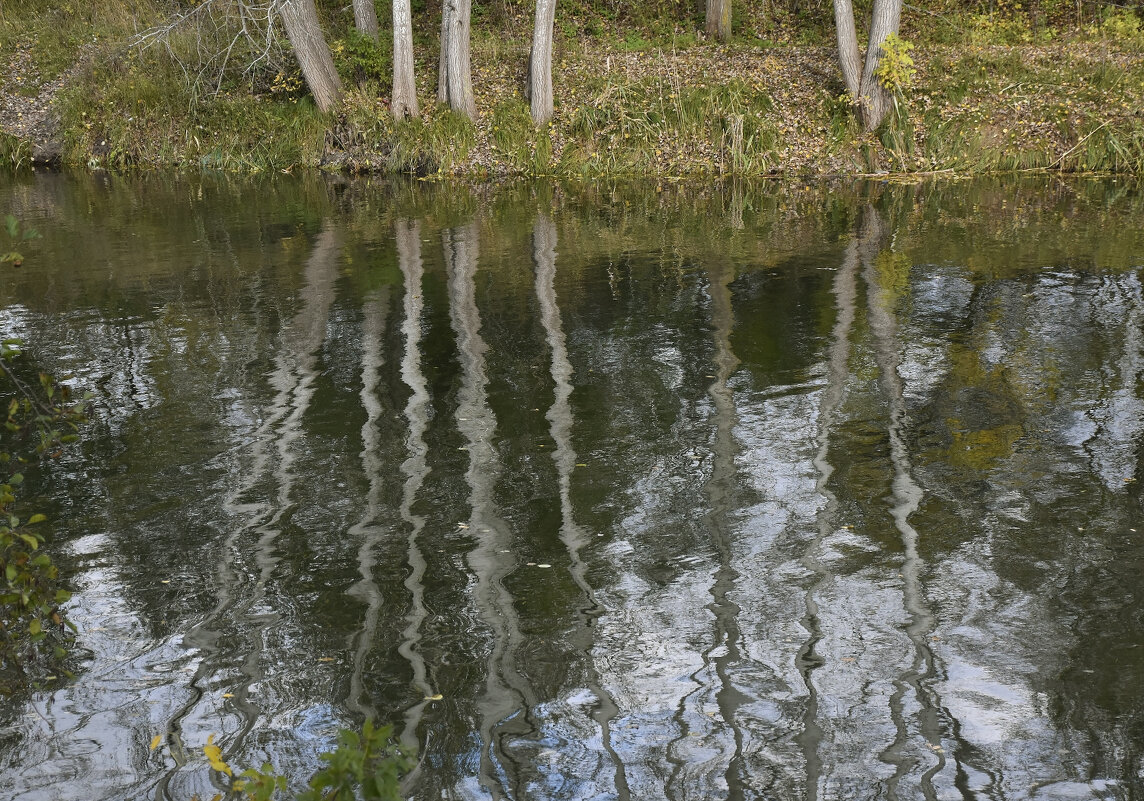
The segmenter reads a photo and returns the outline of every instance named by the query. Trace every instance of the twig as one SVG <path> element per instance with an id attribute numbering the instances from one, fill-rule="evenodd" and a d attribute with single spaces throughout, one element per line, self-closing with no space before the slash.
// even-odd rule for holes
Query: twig
<path id="1" fill-rule="evenodd" d="M 19 392 L 41 412 L 41 414 L 49 416 L 53 413 L 51 408 L 43 404 L 17 377 L 11 370 L 5 359 L 0 359 L 0 369 L 12 382 Z"/>
<path id="2" fill-rule="evenodd" d="M 1096 133 L 1113 122 L 1115 118 L 1110 118 L 1093 130 L 1079 140 L 1074 146 L 1064 153 L 1056 160 L 1049 165 L 1049 169 L 1062 163 L 1064 159 L 1083 144 Z"/>

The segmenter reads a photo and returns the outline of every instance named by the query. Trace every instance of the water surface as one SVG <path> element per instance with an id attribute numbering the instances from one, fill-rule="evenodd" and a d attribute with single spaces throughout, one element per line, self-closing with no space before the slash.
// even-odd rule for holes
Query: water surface
<path id="1" fill-rule="evenodd" d="M 0 798 L 27 799 L 208 799 L 225 786 L 200 752 L 212 733 L 236 767 L 270 762 L 302 784 L 341 728 L 386 722 L 420 757 L 407 791 L 415 799 L 1130 799 L 1144 794 L 1144 509 L 1144 199 L 1137 184 L 1098 179 L 735 185 L 391 185 L 304 178 L 45 176 L 2 179 L 2 206 L 44 235 L 25 249 L 25 267 L 0 273 L 0 328 L 27 340 L 36 363 L 95 393 L 96 406 L 82 446 L 53 465 L 38 485 L 53 513 L 53 548 L 72 580 L 82 666 L 74 679 L 0 704 Z"/>

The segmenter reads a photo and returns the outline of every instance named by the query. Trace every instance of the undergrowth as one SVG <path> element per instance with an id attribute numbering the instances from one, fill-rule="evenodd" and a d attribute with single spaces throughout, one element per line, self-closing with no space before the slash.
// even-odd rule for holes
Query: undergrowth
<path id="1" fill-rule="evenodd" d="M 944 0 L 904 15 L 902 37 L 893 43 L 898 108 L 876 134 L 863 133 L 834 73 L 832 24 L 827 6 L 735 3 L 732 44 L 709 50 L 697 4 L 683 0 L 570 0 L 557 16 L 557 119 L 540 131 L 532 125 L 521 89 L 533 6 L 523 0 L 493 0 L 474 4 L 474 79 L 483 116 L 474 124 L 433 105 L 438 5 L 413 3 L 421 119 L 394 123 L 389 113 L 391 46 L 385 13 L 378 43 L 355 32 L 349 4 L 320 0 L 319 7 L 346 91 L 343 110 L 330 116 L 316 112 L 280 32 L 264 40 L 241 39 L 220 58 L 218 45 L 230 41 L 225 15 L 183 24 L 159 39 L 145 33 L 160 20 L 200 6 L 156 0 L 113 0 L 91 5 L 69 0 L 51 8 L 37 0 L 9 0 L 0 10 L 0 57 L 28 44 L 37 72 L 16 91 L 29 92 L 85 55 L 73 83 L 57 100 L 67 161 L 95 166 L 195 165 L 218 170 L 261 171 L 307 166 L 434 175 L 498 172 L 532 175 L 693 174 L 765 175 L 777 170 L 840 169 L 858 171 L 979 171 L 1031 169 L 1140 171 L 1144 99 L 1144 33 L 1139 8 L 1100 7 L 1048 0 L 1027 6 L 1008 0 L 967 3 Z M 823 71 L 754 73 L 739 66 L 739 56 L 771 53 L 784 62 L 791 44 L 824 46 L 817 58 Z M 707 76 L 683 82 L 670 64 L 672 59 L 712 59 Z M 663 64 L 634 77 L 600 67 L 611 56 Z M 776 100 L 794 80 L 821 87 L 797 107 Z M 0 161 L 19 165 L 29 157 L 28 146 L 0 136 Z"/>

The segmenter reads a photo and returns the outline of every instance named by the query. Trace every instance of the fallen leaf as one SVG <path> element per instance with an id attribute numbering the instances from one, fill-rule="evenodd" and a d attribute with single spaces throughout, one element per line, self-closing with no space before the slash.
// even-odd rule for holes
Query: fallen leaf
<path id="1" fill-rule="evenodd" d="M 212 769 L 225 774 L 229 776 L 233 775 L 231 768 L 222 760 L 220 748 L 213 744 L 214 735 L 210 734 L 207 743 L 203 748 L 204 753 L 207 757 Z"/>
<path id="2" fill-rule="evenodd" d="M 150 750 L 153 751 L 159 746 L 162 740 L 162 735 L 155 735 L 151 741 L 150 746 Z"/>

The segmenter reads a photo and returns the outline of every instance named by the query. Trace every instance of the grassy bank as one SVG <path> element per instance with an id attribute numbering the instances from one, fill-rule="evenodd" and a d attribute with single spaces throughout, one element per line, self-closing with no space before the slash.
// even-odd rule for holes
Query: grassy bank
<path id="1" fill-rule="evenodd" d="M 828 7 L 799 13 L 739 11 L 733 41 L 725 46 L 704 41 L 699 19 L 665 1 L 609 17 L 587 3 L 569 4 L 558 19 L 555 64 L 556 119 L 541 130 L 532 126 L 522 94 L 531 23 L 529 5 L 504 2 L 474 6 L 473 75 L 480 116 L 475 125 L 435 105 L 436 9 L 422 6 L 415 22 L 421 119 L 395 124 L 388 113 L 389 33 L 383 29 L 380 46 L 355 34 L 346 6 L 324 8 L 325 22 L 347 90 L 344 108 L 337 115 L 318 114 L 282 41 L 260 50 L 242 41 L 223 59 L 226 20 L 192 20 L 159 39 L 138 36 L 187 7 L 159 1 L 36 10 L 42 3 L 6 5 L 0 25 L 0 55 L 10 67 L 4 91 L 9 97 L 51 102 L 65 162 L 98 166 L 197 166 L 247 172 L 305 167 L 457 175 L 742 175 L 1007 170 L 1144 171 L 1144 35 L 1135 12 L 1121 8 L 1075 19 L 1037 20 L 1019 9 L 986 13 L 929 14 L 907 9 L 902 34 L 913 41 L 917 73 L 887 125 L 865 135 L 856 122 L 835 65 Z M 27 162 L 28 149 L 10 136 L 0 139 L 0 159 Z M 63 87 L 43 95 L 54 80 Z"/>

